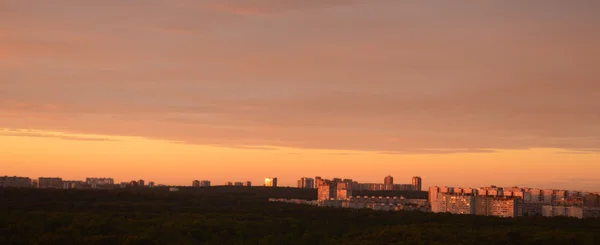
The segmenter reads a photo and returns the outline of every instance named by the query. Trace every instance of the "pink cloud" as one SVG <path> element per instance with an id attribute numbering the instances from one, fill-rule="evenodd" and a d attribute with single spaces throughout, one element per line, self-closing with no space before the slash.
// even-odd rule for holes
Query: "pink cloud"
<path id="1" fill-rule="evenodd" d="M 96 8 L 74 2 L 68 5 L 48 4 L 41 7 L 27 2 L 13 2 L 9 14 L 0 16 L 0 54 L 8 54 L 0 58 L 0 127 L 49 129 L 67 132 L 138 136 L 198 144 L 252 147 L 267 145 L 319 149 L 362 150 L 395 153 L 487 152 L 492 149 L 564 148 L 569 149 L 593 148 L 600 144 L 600 100 L 597 65 L 600 61 L 600 36 L 594 31 L 599 17 L 590 11 L 597 3 L 564 6 L 555 1 L 548 1 L 525 11 L 518 2 L 498 4 L 488 2 L 474 3 L 460 1 L 435 5 L 417 2 L 377 1 L 360 4 L 343 1 L 214 1 L 202 6 L 188 2 L 149 1 L 142 9 L 132 3 L 111 2 Z M 270 18 L 244 18 L 216 13 L 211 7 L 244 14 L 268 14 Z M 556 11 L 556 16 L 547 15 L 549 10 Z"/>
<path id="2" fill-rule="evenodd" d="M 344 6 L 354 4 L 360 1 L 352 0 L 308 0 L 300 1 L 278 0 L 260 0 L 256 1 L 238 0 L 227 0 L 223 1 L 210 2 L 204 5 L 205 8 L 220 12 L 225 12 L 240 15 L 261 16 L 265 16 L 284 12 L 315 9 L 337 6 Z"/>

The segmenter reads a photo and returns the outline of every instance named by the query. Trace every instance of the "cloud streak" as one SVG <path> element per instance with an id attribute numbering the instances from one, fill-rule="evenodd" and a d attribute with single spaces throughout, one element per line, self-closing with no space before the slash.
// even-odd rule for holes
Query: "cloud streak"
<path id="1" fill-rule="evenodd" d="M 46 132 L 35 130 L 10 129 L 0 129 L 0 136 L 15 137 L 22 137 L 45 138 L 49 138 L 65 140 L 84 141 L 112 142 L 116 142 L 121 140 L 99 137 L 81 136 L 63 133 L 53 132 Z"/>
<path id="2" fill-rule="evenodd" d="M 245 0 L 223 0 L 225 1 L 208 2 L 202 6 L 213 11 L 224 12 L 238 15 L 257 16 L 265 16 L 297 11 L 304 11 L 313 9 L 328 8 L 338 6 L 345 6 L 355 4 L 361 1 L 353 0 L 307 0 L 301 1 L 279 0 L 257 0 L 253 1 Z"/>

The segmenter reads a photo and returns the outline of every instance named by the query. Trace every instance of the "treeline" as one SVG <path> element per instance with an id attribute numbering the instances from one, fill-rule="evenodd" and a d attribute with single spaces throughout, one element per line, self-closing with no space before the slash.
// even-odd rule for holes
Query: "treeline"
<path id="1" fill-rule="evenodd" d="M 279 203 L 270 203 L 266 200 L 271 197 L 286 198 L 315 199 L 316 191 L 291 188 L 235 187 L 215 187 L 211 188 L 183 188 L 178 192 L 170 192 L 166 189 L 81 190 L 0 189 L 0 244 L 213 244 L 464 244 L 488 244 L 492 245 L 519 244 L 600 244 L 600 220 L 586 219 L 527 217 L 511 219 L 477 216 L 465 216 L 411 212 L 384 212 L 317 207 Z"/>

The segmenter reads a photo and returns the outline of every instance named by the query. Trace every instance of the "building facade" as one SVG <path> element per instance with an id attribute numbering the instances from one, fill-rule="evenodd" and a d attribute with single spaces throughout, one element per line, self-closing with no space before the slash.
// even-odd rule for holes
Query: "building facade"
<path id="1" fill-rule="evenodd" d="M 0 188 L 29 188 L 33 187 L 31 178 L 26 177 L 22 177 L 12 176 L 13 177 L 6 176 L 2 176 L 4 177 L 0 177 Z"/>
<path id="2" fill-rule="evenodd" d="M 581 219 L 584 217 L 584 209 L 583 207 L 571 206 L 562 206 L 544 205 L 542 208 L 542 216 L 549 217 L 556 217 L 560 216 L 573 217 Z"/>
<path id="3" fill-rule="evenodd" d="M 523 204 L 522 199 L 517 198 L 505 197 L 481 196 L 476 196 L 476 214 L 485 216 L 510 217 L 518 217 L 523 216 Z"/>
<path id="4" fill-rule="evenodd" d="M 432 212 L 439 213 L 443 213 L 445 212 L 455 214 L 475 214 L 476 210 L 476 197 L 471 195 L 460 195 L 452 194 L 438 193 L 437 201 L 436 210 L 434 210 L 432 205 Z"/>
<path id="5" fill-rule="evenodd" d="M 307 188 L 311 189 L 315 188 L 315 179 L 310 178 L 306 177 L 302 177 L 298 182 L 298 188 Z"/>
<path id="6" fill-rule="evenodd" d="M 268 187 L 277 187 L 277 179 L 276 177 L 274 178 L 266 178 L 265 181 L 265 186 Z"/>
<path id="7" fill-rule="evenodd" d="M 40 177 L 38 180 L 39 189 L 40 188 L 52 188 L 59 189 L 63 188 L 63 182 L 62 178 L 50 177 Z"/>
<path id="8" fill-rule="evenodd" d="M 335 199 L 337 194 L 337 184 L 333 182 L 329 181 L 323 181 L 318 187 L 318 201 L 321 201 Z"/>
<path id="9" fill-rule="evenodd" d="M 412 185 L 414 186 L 414 190 L 417 191 L 422 191 L 422 181 L 421 177 L 417 176 L 416 176 L 412 178 Z"/>
<path id="10" fill-rule="evenodd" d="M 384 179 L 384 183 L 385 185 L 389 185 L 393 186 L 394 182 L 394 180 L 392 176 L 390 175 L 386 176 Z"/>
<path id="11" fill-rule="evenodd" d="M 71 180 L 73 181 L 67 181 L 63 180 L 62 183 L 62 188 L 65 189 L 81 189 L 88 188 L 91 186 L 86 183 L 87 182 L 79 181 Z"/>
<path id="12" fill-rule="evenodd" d="M 85 182 L 89 187 L 94 188 L 99 188 L 103 186 L 114 185 L 114 179 L 110 178 L 104 178 L 88 177 Z"/>

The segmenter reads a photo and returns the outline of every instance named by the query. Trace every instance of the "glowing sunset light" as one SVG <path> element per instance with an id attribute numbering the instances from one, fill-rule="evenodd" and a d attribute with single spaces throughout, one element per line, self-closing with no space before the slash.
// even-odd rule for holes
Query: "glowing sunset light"
<path id="1" fill-rule="evenodd" d="M 219 184 L 233 179 L 263 183 L 266 177 L 277 177 L 279 186 L 292 186 L 302 176 L 346 177 L 366 182 L 380 182 L 390 173 L 399 183 L 411 181 L 412 176 L 422 176 L 424 187 L 431 185 L 473 186 L 496 185 L 600 191 L 600 168 L 600 69 L 599 2 L 590 0 L 571 5 L 559 0 L 533 1 L 525 8 L 522 1 L 435 1 L 436 5 L 418 1 L 263 1 L 173 1 L 149 0 L 141 2 L 105 1 L 9 1 L 0 3 L 0 175 L 39 177 L 60 176 L 66 179 L 81 179 L 92 176 L 108 176 L 120 181 L 147 179 L 158 183 L 188 185 L 195 179 L 207 179 Z"/>

